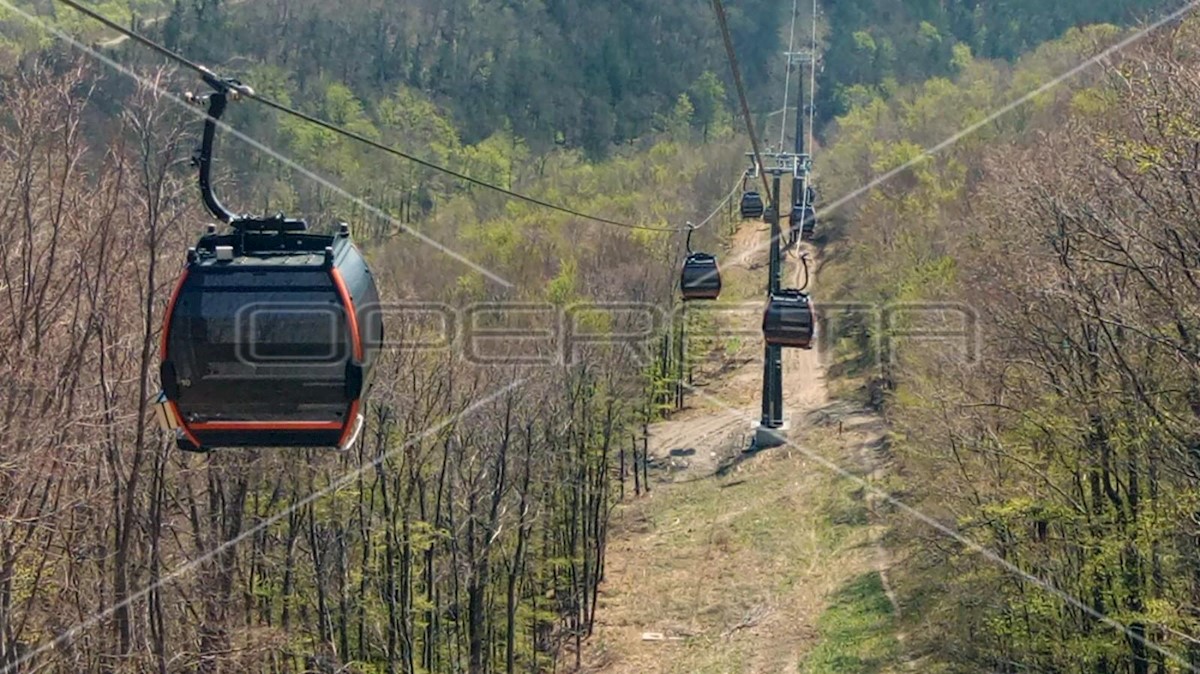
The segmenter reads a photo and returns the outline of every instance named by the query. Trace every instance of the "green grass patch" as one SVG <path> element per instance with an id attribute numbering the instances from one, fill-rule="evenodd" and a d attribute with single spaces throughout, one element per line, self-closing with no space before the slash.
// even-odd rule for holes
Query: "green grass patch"
<path id="1" fill-rule="evenodd" d="M 869 524 L 869 511 L 864 499 L 863 487 L 845 478 L 838 480 L 837 487 L 827 498 L 823 508 L 832 527 L 857 528 Z"/>
<path id="2" fill-rule="evenodd" d="M 799 671 L 803 674 L 876 674 L 895 661 L 899 651 L 891 605 L 885 593 L 880 576 L 876 571 L 854 578 L 832 597 L 830 605 L 818 621 L 819 643 L 800 664 Z"/>

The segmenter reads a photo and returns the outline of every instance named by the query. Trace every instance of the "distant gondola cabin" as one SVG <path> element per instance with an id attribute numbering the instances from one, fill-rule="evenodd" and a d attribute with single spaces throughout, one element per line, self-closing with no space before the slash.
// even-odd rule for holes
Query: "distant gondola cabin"
<path id="1" fill-rule="evenodd" d="M 721 290 L 721 280 L 719 266 L 715 257 L 706 253 L 697 252 L 689 254 L 685 260 L 681 273 L 681 292 L 685 300 L 714 300 L 718 298 Z"/>
<path id="2" fill-rule="evenodd" d="M 743 219 L 755 219 L 763 217 L 765 207 L 762 198 L 757 191 L 748 191 L 743 194 L 740 204 L 740 214 Z"/>
<path id="3" fill-rule="evenodd" d="M 793 211 L 794 215 L 800 218 L 800 225 L 802 236 L 806 240 L 811 239 L 814 233 L 817 222 L 817 218 L 815 210 L 811 205 L 805 205 L 799 212 Z"/>
<path id="4" fill-rule="evenodd" d="M 793 289 L 783 289 L 771 294 L 767 307 L 764 311 L 762 329 L 766 343 L 770 345 L 808 349 L 812 348 L 815 331 L 815 316 L 810 298 L 805 292 Z"/>

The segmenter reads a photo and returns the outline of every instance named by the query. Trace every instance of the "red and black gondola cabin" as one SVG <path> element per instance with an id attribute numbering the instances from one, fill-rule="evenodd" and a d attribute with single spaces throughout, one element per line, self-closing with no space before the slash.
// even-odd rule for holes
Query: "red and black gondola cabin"
<path id="1" fill-rule="evenodd" d="M 286 233 L 250 232 L 205 236 L 188 254 L 188 264 L 169 304 L 161 344 L 163 390 L 179 425 L 179 445 L 194 451 L 223 447 L 345 447 L 353 441 L 362 423 L 362 401 L 382 338 L 377 289 L 360 252 L 345 233 L 333 236 Z"/>
<path id="2" fill-rule="evenodd" d="M 245 89 L 240 84 L 205 76 L 216 92 L 208 96 L 209 106 L 198 162 L 202 197 L 209 211 L 233 230 L 222 234 L 213 225 L 188 252 L 185 268 L 170 299 L 161 336 L 161 420 L 175 430 L 178 447 L 194 452 L 224 447 L 350 447 L 362 429 L 364 400 L 370 385 L 372 369 L 384 339 L 377 286 L 359 249 L 352 243 L 348 226 L 341 223 L 335 235 L 308 234 L 306 222 L 281 216 L 259 217 L 232 214 L 218 201 L 210 186 L 214 130 L 228 98 Z"/>

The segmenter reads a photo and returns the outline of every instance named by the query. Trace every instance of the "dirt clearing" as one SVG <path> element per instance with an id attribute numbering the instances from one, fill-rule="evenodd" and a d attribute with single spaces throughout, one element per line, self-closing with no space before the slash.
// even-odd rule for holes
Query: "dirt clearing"
<path id="1" fill-rule="evenodd" d="M 807 456 L 812 451 L 866 480 L 878 474 L 877 454 L 869 449 L 883 440 L 879 420 L 843 403 L 829 403 L 823 369 L 817 351 L 784 350 L 784 406 L 792 422 L 791 446 L 747 454 L 752 423 L 760 414 L 762 340 L 727 350 L 721 369 L 688 399 L 690 408 L 651 428 L 652 491 L 617 510 L 607 554 L 606 577 L 600 593 L 596 629 L 583 650 L 583 671 L 617 674 L 807 672 L 877 672 L 890 665 L 894 645 L 884 569 L 862 484 L 821 466 Z M 754 250 L 765 238 L 761 223 L 747 223 L 735 237 L 733 249 L 725 254 L 734 298 L 760 297 L 766 251 Z M 798 278 L 797 254 L 786 257 L 785 280 Z M 862 654 L 852 644 L 867 643 Z"/>

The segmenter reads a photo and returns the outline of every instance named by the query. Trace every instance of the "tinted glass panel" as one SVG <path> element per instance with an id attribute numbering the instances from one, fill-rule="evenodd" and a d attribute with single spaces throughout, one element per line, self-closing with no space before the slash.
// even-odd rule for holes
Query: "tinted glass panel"
<path id="1" fill-rule="evenodd" d="M 346 363 L 349 355 L 348 330 L 342 306 L 327 274 L 308 272 L 238 273 L 228 274 L 206 274 L 189 281 L 177 301 L 168 343 L 169 357 L 175 364 L 180 384 L 179 404 L 181 413 L 190 421 L 242 420 L 265 421 L 341 421 L 348 407 L 344 389 Z"/>

